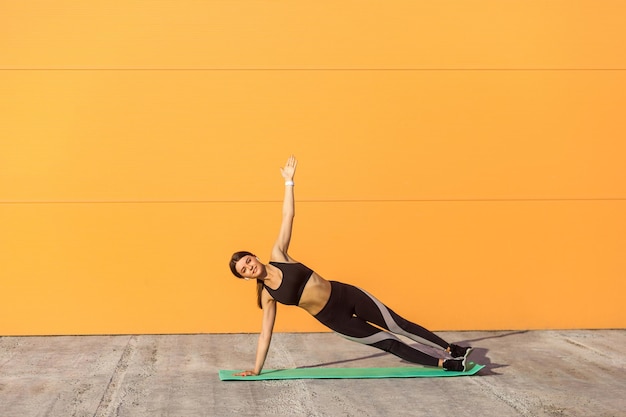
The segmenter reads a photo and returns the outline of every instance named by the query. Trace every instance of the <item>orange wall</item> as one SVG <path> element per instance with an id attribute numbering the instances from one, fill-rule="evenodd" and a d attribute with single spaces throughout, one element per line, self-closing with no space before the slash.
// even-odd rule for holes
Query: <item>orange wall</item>
<path id="1" fill-rule="evenodd" d="M 621 23 L 626 9 L 622 1 L 300 1 L 131 1 L 87 2 L 71 0 L 25 2 L 0 0 L 0 249 L 0 335 L 133 333 L 258 332 L 261 316 L 254 304 L 254 285 L 231 278 L 226 263 L 232 251 L 248 248 L 266 260 L 280 221 L 281 180 L 278 169 L 291 152 L 298 157 L 296 226 L 291 253 L 327 278 L 347 281 L 368 289 L 400 313 L 434 329 L 625 328 L 624 296 L 626 272 L 626 128 L 623 121 L 626 104 L 626 30 Z M 277 331 L 318 331 L 324 329 L 296 307 L 282 307 L 277 322 Z"/>

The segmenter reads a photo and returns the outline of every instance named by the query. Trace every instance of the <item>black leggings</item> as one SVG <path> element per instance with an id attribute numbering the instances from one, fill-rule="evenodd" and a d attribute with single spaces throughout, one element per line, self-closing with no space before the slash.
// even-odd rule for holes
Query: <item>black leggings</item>
<path id="1" fill-rule="evenodd" d="M 347 339 L 375 347 L 395 355 L 407 361 L 428 366 L 438 366 L 439 358 L 428 355 L 402 342 L 394 333 L 405 336 L 416 341 L 421 338 L 436 344 L 445 349 L 450 346 L 447 342 L 428 330 L 399 316 L 371 295 L 357 287 L 339 282 L 331 281 L 332 288 L 330 297 L 326 305 L 319 313 L 313 316 L 323 324 Z M 384 331 L 370 323 L 374 324 L 389 331 Z"/>

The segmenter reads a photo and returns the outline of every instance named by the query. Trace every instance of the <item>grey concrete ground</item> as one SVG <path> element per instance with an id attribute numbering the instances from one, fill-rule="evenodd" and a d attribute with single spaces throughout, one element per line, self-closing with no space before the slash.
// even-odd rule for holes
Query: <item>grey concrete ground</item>
<path id="1" fill-rule="evenodd" d="M 254 359 L 256 334 L 211 335 L 16 337 L 0 337 L 0 417 L 71 416 L 101 417 L 108 416 L 416 416 L 576 416 L 611 417 L 626 416 L 626 330 L 578 331 L 540 331 L 456 332 L 439 333 L 447 340 L 466 342 L 477 347 L 473 360 L 488 365 L 476 376 L 459 378 L 259 381 L 255 382 L 219 382 L 218 369 L 251 368 Z M 343 339 L 330 333 L 275 334 L 266 368 L 279 368 L 305 366 L 360 367 L 410 366 L 393 356 Z"/>

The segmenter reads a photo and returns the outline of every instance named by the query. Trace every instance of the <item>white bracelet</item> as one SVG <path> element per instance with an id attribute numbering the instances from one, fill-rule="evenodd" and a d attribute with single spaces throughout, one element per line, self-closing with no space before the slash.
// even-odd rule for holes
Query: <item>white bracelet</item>
<path id="1" fill-rule="evenodd" d="M 287 180 L 289 181 L 285 181 L 285 186 L 293 186 L 295 185 L 294 182 L 295 181 Z"/>

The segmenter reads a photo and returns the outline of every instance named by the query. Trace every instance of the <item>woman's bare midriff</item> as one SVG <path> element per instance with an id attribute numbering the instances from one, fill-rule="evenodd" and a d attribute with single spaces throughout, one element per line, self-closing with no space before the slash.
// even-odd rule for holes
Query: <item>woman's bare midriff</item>
<path id="1" fill-rule="evenodd" d="M 330 282 L 324 279 L 316 273 L 313 272 L 304 289 L 298 305 L 312 315 L 315 315 L 321 311 L 328 301 L 331 293 L 331 286 Z"/>

